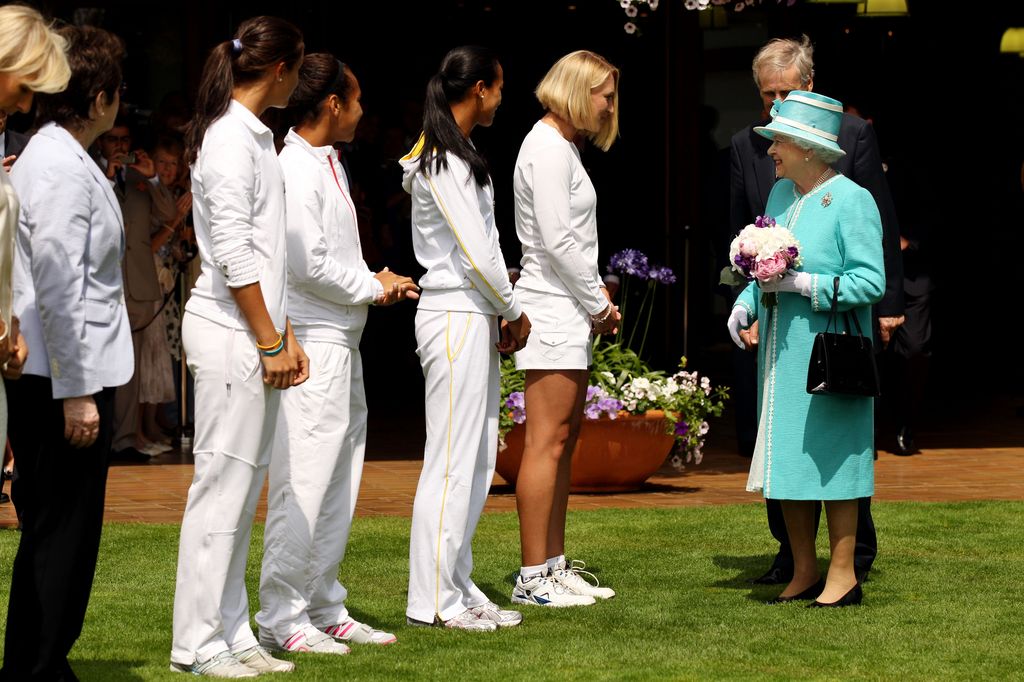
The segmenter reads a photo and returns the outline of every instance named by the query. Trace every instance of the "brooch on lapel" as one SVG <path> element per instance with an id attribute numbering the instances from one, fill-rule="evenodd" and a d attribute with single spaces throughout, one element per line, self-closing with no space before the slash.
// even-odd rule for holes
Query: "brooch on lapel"
<path id="1" fill-rule="evenodd" d="M 821 203 L 822 207 L 827 207 L 831 204 L 832 200 L 832 196 L 830 192 L 827 192 L 822 198 Z"/>

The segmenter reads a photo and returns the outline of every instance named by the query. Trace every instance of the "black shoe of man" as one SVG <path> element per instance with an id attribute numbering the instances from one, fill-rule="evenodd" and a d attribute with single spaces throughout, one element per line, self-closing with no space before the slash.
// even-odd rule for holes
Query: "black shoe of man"
<path id="1" fill-rule="evenodd" d="M 749 580 L 748 582 L 752 584 L 763 585 L 772 585 L 785 584 L 791 581 L 793 576 L 792 571 L 784 571 L 781 567 L 773 566 L 764 574 L 758 577 Z"/>

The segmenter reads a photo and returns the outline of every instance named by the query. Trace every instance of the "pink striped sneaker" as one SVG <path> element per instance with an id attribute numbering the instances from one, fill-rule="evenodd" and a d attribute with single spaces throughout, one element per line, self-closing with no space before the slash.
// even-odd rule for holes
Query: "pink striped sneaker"
<path id="1" fill-rule="evenodd" d="M 343 622 L 319 629 L 324 633 L 341 642 L 363 644 L 386 645 L 396 643 L 398 638 L 393 634 L 379 630 L 351 618 Z"/>
<path id="2" fill-rule="evenodd" d="M 260 642 L 262 646 L 268 649 L 279 651 L 343 655 L 348 654 L 350 650 L 348 646 L 336 641 L 330 636 L 319 630 L 310 624 L 306 624 L 294 633 L 282 644 L 277 644 L 269 634 L 261 628 L 260 633 Z"/>

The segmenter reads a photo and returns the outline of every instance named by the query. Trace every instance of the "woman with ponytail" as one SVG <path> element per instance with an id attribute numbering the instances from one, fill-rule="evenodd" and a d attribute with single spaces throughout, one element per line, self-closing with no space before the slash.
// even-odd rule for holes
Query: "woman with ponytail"
<path id="1" fill-rule="evenodd" d="M 238 678 L 294 669 L 292 663 L 273 658 L 258 643 L 249 625 L 248 599 L 244 583 L 252 520 L 266 474 L 280 400 L 280 391 L 302 383 L 308 376 L 308 362 L 286 317 L 285 204 L 284 182 L 271 131 L 258 118 L 269 107 L 285 108 L 297 82 L 304 49 L 302 33 L 290 23 L 273 17 L 258 17 L 242 22 L 233 40 L 216 45 L 205 64 L 194 116 L 186 131 L 186 157 L 191 166 L 194 224 L 203 269 L 186 307 L 182 330 L 184 350 L 195 381 L 196 417 L 193 451 L 195 467 L 181 529 L 173 620 L 171 670 L 215 677 Z"/>
<path id="2" fill-rule="evenodd" d="M 345 606 L 347 591 L 338 581 L 338 569 L 345 552 L 360 483 L 366 439 L 367 415 L 359 344 L 370 304 L 386 305 L 417 296 L 414 282 L 385 269 L 374 274 L 363 261 L 356 214 L 347 175 L 334 144 L 352 141 L 362 113 L 360 86 L 354 74 L 331 54 L 306 54 L 288 111 L 297 123 L 286 135 L 280 157 L 287 195 L 288 311 L 296 335 L 315 369 L 308 382 L 283 394 L 270 464 L 267 518 L 260 588 L 259 639 L 264 646 L 298 652 L 346 654 L 350 643 L 385 645 L 396 641 L 395 636 L 354 620 Z"/>
<path id="3" fill-rule="evenodd" d="M 513 291 L 499 245 L 493 210 L 493 189 L 485 161 L 468 137 L 476 125 L 491 126 L 502 97 L 503 73 L 496 57 L 484 47 L 460 47 L 449 52 L 427 87 L 422 136 L 403 161 L 405 190 L 412 195 L 413 242 L 417 259 L 428 272 L 420 279 L 421 293 L 415 322 L 418 351 L 425 378 L 426 441 L 423 466 L 413 508 L 407 617 L 411 625 L 436 625 L 474 631 L 486 631 L 521 623 L 520 613 L 500 609 L 473 583 L 471 541 L 493 477 L 497 444 L 499 388 L 498 351 L 509 353 L 526 345 L 530 324 Z"/>

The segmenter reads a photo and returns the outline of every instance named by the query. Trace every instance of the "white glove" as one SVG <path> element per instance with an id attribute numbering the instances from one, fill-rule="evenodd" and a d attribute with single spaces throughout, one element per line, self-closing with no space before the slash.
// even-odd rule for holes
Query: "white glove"
<path id="1" fill-rule="evenodd" d="M 732 309 L 727 322 L 727 326 L 731 337 L 735 344 L 741 349 L 745 350 L 746 346 L 739 335 L 740 329 L 746 329 L 749 325 L 748 316 L 746 311 L 742 306 L 737 306 Z"/>
<path id="2" fill-rule="evenodd" d="M 796 293 L 809 298 L 811 297 L 811 292 L 812 278 L 810 274 L 805 272 L 797 272 L 793 273 L 786 273 L 780 278 L 773 279 L 767 282 L 758 282 L 762 292 L 769 293 L 777 292 Z"/>

